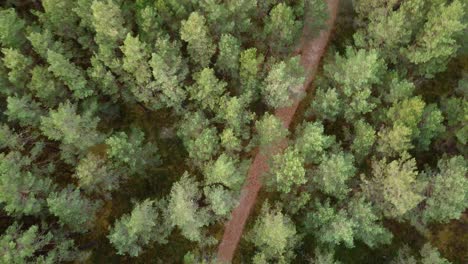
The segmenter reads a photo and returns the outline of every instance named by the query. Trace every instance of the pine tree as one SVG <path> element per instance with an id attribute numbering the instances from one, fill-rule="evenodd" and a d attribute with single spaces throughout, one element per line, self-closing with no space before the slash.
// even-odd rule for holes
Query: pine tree
<path id="1" fill-rule="evenodd" d="M 334 141 L 333 137 L 325 135 L 323 124 L 319 122 L 304 122 L 298 130 L 295 145 L 296 148 L 304 155 L 306 163 L 320 163 L 326 149 L 329 148 Z"/>
<path id="2" fill-rule="evenodd" d="M 302 86 L 305 80 L 303 68 L 299 63 L 299 57 L 294 57 L 285 62 L 283 61 L 273 65 L 266 78 L 265 83 L 262 87 L 262 94 L 268 106 L 275 108 L 288 106 L 292 105 L 292 101 L 302 96 Z"/>
<path id="3" fill-rule="evenodd" d="M 59 79 L 65 83 L 73 93 L 77 99 L 82 99 L 90 96 L 95 92 L 89 88 L 85 77 L 85 73 L 61 54 L 55 52 L 51 50 L 48 50 L 47 55 L 47 61 L 50 65 L 48 69 L 50 71 Z"/>
<path id="4" fill-rule="evenodd" d="M 281 263 L 286 263 L 294 258 L 294 253 L 293 251 L 299 242 L 299 238 L 294 224 L 288 216 L 284 214 L 278 209 L 271 209 L 267 201 L 262 207 L 260 215 L 255 222 L 253 227 L 248 236 L 248 240 L 252 242 L 256 247 L 258 251 L 254 257 L 254 263 L 263 263 L 258 261 L 259 258 L 264 259 L 264 263 L 271 261 L 278 261 Z"/>
<path id="5" fill-rule="evenodd" d="M 192 12 L 188 18 L 188 19 L 181 22 L 180 37 L 183 40 L 188 43 L 188 51 L 191 59 L 194 63 L 203 68 L 206 68 L 210 63 L 211 58 L 216 51 L 216 46 L 213 42 L 209 33 L 209 31 L 206 25 L 206 20 L 202 15 L 197 12 Z"/>
<path id="6" fill-rule="evenodd" d="M 457 0 L 445 5 L 445 1 L 433 5 L 427 15 L 427 21 L 422 29 L 417 36 L 415 41 L 405 52 L 405 56 L 413 63 L 417 65 L 420 73 L 427 77 L 433 77 L 434 74 L 445 70 L 449 59 L 453 57 L 458 49 L 457 37 L 462 33 L 466 26 L 463 22 L 465 4 L 461 1 Z"/>
<path id="7" fill-rule="evenodd" d="M 260 149 L 266 153 L 273 149 L 274 150 L 281 141 L 285 139 L 289 132 L 283 125 L 280 119 L 273 115 L 266 113 L 261 119 L 255 122 L 255 127 L 257 131 L 258 135 L 258 142 Z"/>
<path id="8" fill-rule="evenodd" d="M 167 243 L 166 239 L 172 230 L 172 228 L 165 223 L 164 215 L 162 215 L 160 211 L 164 202 L 154 201 L 147 199 L 140 203 L 137 203 L 130 214 L 126 214 L 116 221 L 108 236 L 110 242 L 117 250 L 117 254 L 123 255 L 127 254 L 133 257 L 140 255 L 143 251 L 143 247 L 148 246 L 151 242 L 156 241 L 159 243 Z"/>
<path id="9" fill-rule="evenodd" d="M 41 214 L 46 204 L 45 198 L 55 187 L 50 178 L 44 178 L 39 175 L 35 175 L 26 168 L 33 162 L 27 157 L 23 156 L 18 152 L 11 152 L 7 154 L 0 154 L 0 202 L 4 205 L 3 209 L 10 215 L 37 215 Z"/>
<path id="10" fill-rule="evenodd" d="M 465 210 L 467 206 L 468 192 L 468 181 L 466 177 L 468 166 L 466 162 L 462 156 L 455 156 L 449 159 L 443 159 L 438 162 L 438 166 L 439 172 L 430 178 L 429 188 L 428 190 L 429 194 L 426 200 L 426 206 L 423 212 L 423 218 L 425 222 L 447 222 L 452 219 L 457 219 Z"/>
<path id="11" fill-rule="evenodd" d="M 375 203 L 377 208 L 386 217 L 398 219 L 417 206 L 424 198 L 422 195 L 423 184 L 417 180 L 418 173 L 416 169 L 416 159 L 409 157 L 408 153 L 404 153 L 400 159 L 389 162 L 385 159 L 372 162 L 372 178 L 368 179 L 364 178 L 361 187 L 369 200 Z"/>
<path id="12" fill-rule="evenodd" d="M 179 228 L 183 236 L 192 241 L 201 242 L 204 237 L 202 233 L 202 228 L 207 225 L 209 220 L 207 212 L 204 208 L 199 208 L 197 202 L 201 197 L 201 193 L 199 189 L 199 183 L 192 178 L 188 173 L 184 173 L 180 180 L 174 184 L 171 190 L 168 207 L 169 218 L 173 226 Z"/>
<path id="13" fill-rule="evenodd" d="M 24 34 L 26 24 L 23 19 L 19 18 L 17 14 L 13 8 L 8 9 L 4 9 L 0 10 L 0 44 L 4 47 L 18 49 L 22 47 L 26 40 Z"/>
<path id="14" fill-rule="evenodd" d="M 317 187 L 323 192 L 328 195 L 334 196 L 339 199 L 344 199 L 350 190 L 347 185 L 347 181 L 354 176 L 356 172 L 356 168 L 354 166 L 354 158 L 351 154 L 347 153 L 340 152 L 335 154 L 331 154 L 325 157 L 318 167 L 312 174 L 312 180 Z"/>
<path id="15" fill-rule="evenodd" d="M 60 224 L 68 226 L 73 231 L 83 233 L 85 232 L 94 225 L 95 214 L 99 207 L 99 203 L 90 200 L 82 195 L 79 190 L 70 185 L 59 192 L 54 192 L 48 195 L 47 202 L 50 213 L 58 217 Z"/>
<path id="16" fill-rule="evenodd" d="M 295 188 L 307 182 L 305 176 L 306 172 L 304 166 L 304 158 L 302 154 L 296 148 L 292 147 L 288 147 L 283 153 L 280 153 L 273 156 L 272 164 L 270 170 L 271 176 L 268 177 L 268 184 L 278 191 L 285 193 L 289 193 L 293 187 Z"/>
<path id="17" fill-rule="evenodd" d="M 41 124 L 40 128 L 43 134 L 52 140 L 58 140 L 65 144 L 69 144 L 73 145 L 79 149 L 84 150 L 99 142 L 100 136 L 96 129 L 99 119 L 98 117 L 93 117 L 92 113 L 87 112 L 82 115 L 78 115 L 76 105 L 72 104 L 68 101 L 60 104 L 56 110 L 50 110 L 48 116 L 41 117 Z"/>

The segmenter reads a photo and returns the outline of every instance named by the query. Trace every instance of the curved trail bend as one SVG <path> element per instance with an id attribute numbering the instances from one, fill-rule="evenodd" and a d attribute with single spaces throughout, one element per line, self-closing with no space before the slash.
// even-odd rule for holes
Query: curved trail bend
<path id="1" fill-rule="evenodd" d="M 262 186 L 260 176 L 268 171 L 267 157 L 258 152 L 255 157 L 249 169 L 246 182 L 242 189 L 238 206 L 232 211 L 231 218 L 226 224 L 222 240 L 218 248 L 217 259 L 219 263 L 231 263 L 236 249 L 242 235 L 247 220 L 256 200 L 259 191 Z M 302 88 L 304 92 L 309 87 L 313 80 L 317 71 L 321 59 L 326 49 L 337 15 L 339 0 L 326 0 L 329 11 L 329 18 L 327 22 L 327 28 L 321 31 L 317 37 L 310 39 L 310 30 L 306 25 L 310 23 L 305 23 L 301 45 L 301 63 L 305 70 L 306 74 L 306 79 Z M 296 111 L 300 101 L 296 100 L 292 106 L 277 109 L 274 115 L 282 120 L 284 126 L 288 128 Z"/>

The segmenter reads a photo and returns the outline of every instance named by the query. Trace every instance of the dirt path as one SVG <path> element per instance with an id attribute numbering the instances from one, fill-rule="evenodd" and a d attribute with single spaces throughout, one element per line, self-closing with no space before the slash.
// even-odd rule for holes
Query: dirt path
<path id="1" fill-rule="evenodd" d="M 241 191 L 239 205 L 232 211 L 231 218 L 226 224 L 222 240 L 218 248 L 217 259 L 219 263 L 230 263 L 232 259 L 243 232 L 247 220 L 256 200 L 259 191 L 262 186 L 261 179 L 261 175 L 268 171 L 267 157 L 258 152 L 252 164 L 249 169 L 246 183 Z M 301 62 L 307 74 L 306 80 L 302 88 L 305 91 L 311 84 L 315 76 L 321 58 L 325 51 L 337 14 L 339 0 L 326 0 L 330 14 L 329 20 L 327 21 L 328 29 L 321 31 L 317 38 L 307 39 L 310 31 L 306 25 L 303 32 L 303 37 L 301 51 Z M 299 104 L 297 100 L 292 106 L 278 109 L 275 111 L 275 115 L 282 120 L 284 126 L 288 128 Z"/>

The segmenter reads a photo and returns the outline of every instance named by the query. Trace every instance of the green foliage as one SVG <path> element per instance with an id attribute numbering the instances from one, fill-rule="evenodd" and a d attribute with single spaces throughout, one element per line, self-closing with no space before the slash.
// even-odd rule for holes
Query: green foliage
<path id="1" fill-rule="evenodd" d="M 55 80 L 53 75 L 45 67 L 39 66 L 35 66 L 31 72 L 31 82 L 29 83 L 29 87 L 36 97 L 40 99 L 40 102 L 47 106 L 52 107 L 56 106 L 62 97 L 63 98 L 67 92 L 63 86 L 59 82 Z"/>
<path id="2" fill-rule="evenodd" d="M 411 250 L 406 244 L 399 250 L 397 255 L 391 262 L 391 264 L 414 264 L 418 263 L 427 264 L 450 264 L 451 262 L 440 256 L 440 254 L 437 249 L 431 246 L 429 243 L 424 244 L 419 253 L 421 258 L 416 258 L 411 254 Z"/>
<path id="3" fill-rule="evenodd" d="M 183 120 L 177 133 L 182 140 L 185 147 L 190 157 L 195 164 L 200 166 L 200 165 L 209 160 L 219 152 L 219 138 L 216 129 L 210 126 L 209 122 L 201 112 L 188 112 Z"/>
<path id="4" fill-rule="evenodd" d="M 201 193 L 199 189 L 199 183 L 187 173 L 184 174 L 179 181 L 173 184 L 169 197 L 168 212 L 171 225 L 180 229 L 183 236 L 192 241 L 202 242 L 204 236 L 201 229 L 208 224 L 209 219 L 207 212 L 204 208 L 199 208 L 197 202 L 201 197 Z"/>
<path id="5" fill-rule="evenodd" d="M 31 44 L 35 52 L 39 55 L 44 59 L 47 60 L 47 54 L 48 50 L 54 51 L 60 54 L 64 54 L 67 58 L 71 57 L 70 52 L 66 50 L 64 43 L 54 40 L 54 35 L 49 29 L 45 29 L 41 31 L 32 31 L 28 34 L 27 38 Z"/>
<path id="6" fill-rule="evenodd" d="M 218 111 L 218 116 L 217 116 L 221 123 L 223 123 L 227 129 L 231 129 L 236 136 L 243 138 L 248 138 L 250 133 L 249 132 L 249 128 L 248 126 L 254 118 L 256 116 L 248 110 L 248 103 L 246 97 L 231 97 L 225 96 L 221 98 L 220 103 L 221 107 Z"/>
<path id="7" fill-rule="evenodd" d="M 259 146 L 263 151 L 267 151 L 276 148 L 281 141 L 285 139 L 289 132 L 283 125 L 281 120 L 275 116 L 268 113 L 266 113 L 260 120 L 256 121 L 255 125 L 258 135 L 258 142 Z"/>
<path id="8" fill-rule="evenodd" d="M 233 77 L 237 77 L 238 75 L 240 53 L 241 53 L 240 41 L 233 36 L 229 34 L 223 34 L 220 39 L 219 44 L 219 54 L 217 58 L 216 65 L 217 68 L 224 73 L 228 74 Z"/>
<path id="9" fill-rule="evenodd" d="M 430 243 L 425 243 L 427 244 L 424 244 L 420 251 L 420 254 L 422 258 L 421 261 L 422 264 L 450 264 L 450 262 L 441 256 L 437 249 L 431 246 Z"/>
<path id="10" fill-rule="evenodd" d="M 259 81 L 260 67 L 264 61 L 264 57 L 260 52 L 257 56 L 257 48 L 250 48 L 241 52 L 239 61 L 240 65 L 240 71 L 239 69 L 240 78 L 242 89 L 241 88 L 242 93 L 249 95 L 256 95 L 259 91 L 260 82 Z"/>
<path id="11" fill-rule="evenodd" d="M 77 26 L 78 17 L 75 13 L 70 11 L 75 7 L 75 1 L 69 0 L 43 0 L 42 5 L 44 9 L 44 13 L 38 13 L 39 18 L 43 23 L 46 27 L 50 28 L 55 34 L 66 37 L 74 37 L 78 33 Z"/>
<path id="12" fill-rule="evenodd" d="M 315 230 L 314 233 L 318 241 L 325 244 L 337 245 L 343 244 L 348 247 L 354 247 L 354 238 L 353 227 L 356 224 L 348 219 L 346 211 L 342 209 L 338 211 L 331 207 L 328 200 L 323 204 L 316 202 L 315 207 L 316 211 L 307 214 L 306 221 L 306 229 L 311 230 Z"/>
<path id="13" fill-rule="evenodd" d="M 319 87 L 316 92 L 315 98 L 312 102 L 312 111 L 308 114 L 314 114 L 321 119 L 326 120 L 334 121 L 341 111 L 343 102 L 340 98 L 340 96 L 335 88 L 328 89 L 324 89 Z"/>
<path id="14" fill-rule="evenodd" d="M 316 248 L 314 252 L 314 258 L 309 261 L 310 264 L 339 264 L 342 263 L 336 260 L 335 260 L 333 251 L 323 251 L 318 248 Z"/>
<path id="15" fill-rule="evenodd" d="M 50 213 L 58 217 L 60 224 L 68 226 L 72 231 L 83 233 L 93 226 L 96 212 L 98 210 L 99 204 L 90 200 L 82 195 L 81 196 L 80 190 L 73 187 L 73 186 L 69 186 L 61 191 L 49 194 L 47 201 Z"/>
<path id="16" fill-rule="evenodd" d="M 30 77 L 28 73 L 30 68 L 32 64 L 32 59 L 22 54 L 19 50 L 11 48 L 5 48 L 1 50 L 4 55 L 3 60 L 4 65 L 9 69 L 8 76 L 8 80 L 13 84 L 20 90 L 24 88 Z"/>
<path id="17" fill-rule="evenodd" d="M 190 98 L 195 101 L 204 109 L 209 109 L 215 111 L 219 104 L 220 97 L 222 96 L 226 89 L 227 83 L 217 78 L 213 69 L 209 68 L 204 68 L 201 72 L 195 73 L 193 77 L 196 83 L 188 89 L 190 94 Z"/>
<path id="18" fill-rule="evenodd" d="M 377 147 L 376 150 L 381 153 L 385 156 L 392 157 L 397 156 L 413 148 L 411 141 L 412 134 L 411 129 L 406 126 L 402 124 L 397 123 L 390 128 L 384 128 L 380 131 L 378 133 Z"/>
<path id="19" fill-rule="evenodd" d="M 145 169 L 150 167 L 159 165 L 160 160 L 159 158 L 157 146 L 151 143 L 144 144 L 145 135 L 143 131 L 132 127 L 131 133 L 119 132 L 106 139 L 105 143 L 108 145 L 107 154 L 117 165 L 119 169 L 123 169 L 128 170 L 128 173 L 135 174 L 144 175 Z"/>
<path id="20" fill-rule="evenodd" d="M 423 113 L 423 119 L 420 125 L 420 135 L 417 139 L 418 145 L 419 145 L 419 149 L 424 150 L 428 150 L 433 138 L 436 138 L 446 130 L 443 124 L 444 119 L 441 112 L 434 103 L 430 105 L 426 106 Z"/>
<path id="21" fill-rule="evenodd" d="M 283 214 L 279 209 L 271 209 L 268 203 L 265 203 L 262 208 L 261 212 L 248 236 L 248 240 L 254 244 L 258 250 L 254 258 L 254 263 L 268 263 L 268 261 L 277 261 L 280 263 L 288 263 L 295 256 L 293 251 L 300 239 L 294 224 L 288 216 Z M 264 260 L 263 262 L 259 262 L 259 258 Z"/>
<path id="22" fill-rule="evenodd" d="M 244 179 L 244 175 L 242 175 L 242 171 L 237 161 L 231 157 L 223 153 L 218 158 L 216 161 L 211 161 L 207 163 L 204 169 L 205 183 L 208 185 L 217 184 L 221 184 L 226 187 L 235 190 L 239 190 Z"/>
<path id="23" fill-rule="evenodd" d="M 418 125 L 421 122 L 425 106 L 425 102 L 419 97 L 412 97 L 394 104 L 392 106 L 387 113 L 387 118 L 393 122 L 396 125 L 404 126 L 410 129 L 412 138 L 415 138 L 419 136 L 420 132 Z"/>
<path id="24" fill-rule="evenodd" d="M 16 49 L 20 48 L 25 41 L 24 33 L 23 33 L 25 26 L 25 21 L 19 18 L 17 14 L 13 8 L 8 9 L 4 9 L 0 10 L 0 43 L 3 47 L 16 48 Z"/>
<path id="25" fill-rule="evenodd" d="M 47 197 L 48 193 L 53 190 L 54 185 L 50 179 L 41 177 L 39 175 L 35 175 L 27 169 L 31 164 L 32 161 L 26 157 L 22 156 L 19 152 L 11 152 L 7 154 L 0 154 L 0 201 L 3 205 L 3 209 L 10 215 L 36 215 L 41 214 L 43 209 L 45 206 L 45 201 L 44 197 Z"/>
<path id="26" fill-rule="evenodd" d="M 316 202 L 315 207 L 316 211 L 307 213 L 305 225 L 307 230 L 313 230 L 314 234 L 318 240 L 320 242 L 333 247 L 343 244 L 347 247 L 354 247 L 355 240 L 360 240 L 372 248 L 382 244 L 389 244 L 393 235 L 379 223 L 379 218 L 373 211 L 371 203 L 367 202 L 362 198 L 354 197 L 350 202 L 348 208 L 338 210 L 332 207 L 328 200 L 324 203 Z"/>
<path id="27" fill-rule="evenodd" d="M 368 179 L 364 178 L 361 187 L 369 200 L 375 203 L 380 212 L 387 217 L 392 218 L 400 218 L 419 204 L 424 198 L 421 194 L 423 182 L 417 181 L 418 172 L 416 166 L 416 159 L 409 157 L 408 153 L 404 153 L 400 159 L 389 162 L 385 159 L 377 161 L 373 161 L 372 166 L 372 178 Z"/>
<path id="28" fill-rule="evenodd" d="M 183 84 L 182 83 L 188 74 L 188 68 L 185 60 L 180 53 L 180 43 L 173 41 L 172 42 L 167 38 L 158 38 L 156 44 L 157 49 L 155 53 L 152 53 L 152 57 L 149 63 L 152 69 L 152 73 L 155 80 L 154 83 L 155 88 L 160 94 L 156 104 L 151 106 L 156 109 L 159 103 L 167 107 L 174 107 L 177 111 L 181 106 L 182 102 L 186 96 L 186 91 L 182 88 Z M 139 92 L 135 95 L 142 101 L 151 100 L 151 95 L 146 93 Z M 143 89 L 146 91 L 149 89 Z"/>
<path id="29" fill-rule="evenodd" d="M 450 97 L 443 101 L 442 109 L 447 121 L 447 129 L 446 133 L 448 137 L 452 137 L 463 145 L 465 145 L 468 141 L 468 129 L 466 125 L 464 125 L 468 120 L 468 101 L 461 98 L 454 97 Z"/>
<path id="30" fill-rule="evenodd" d="M 7 98 L 7 109 L 5 113 L 8 117 L 8 121 L 17 121 L 22 127 L 31 126 L 37 127 L 40 122 L 40 117 L 42 113 L 42 109 L 40 108 L 40 104 L 33 100 L 32 100 L 31 96 L 27 95 L 19 98 L 15 96 L 11 96 Z"/>
<path id="31" fill-rule="evenodd" d="M 112 228 L 108 237 L 112 245 L 117 249 L 117 253 L 121 255 L 127 254 L 133 257 L 137 256 L 143 251 L 143 247 L 148 246 L 151 242 L 156 241 L 160 243 L 167 243 L 166 238 L 170 233 L 172 229 L 165 221 L 162 217 L 159 207 L 163 205 L 163 203 L 147 199 L 140 203 L 136 204 L 131 213 L 123 216 L 115 222 L 114 227 Z"/>
<path id="32" fill-rule="evenodd" d="M 271 167 L 271 177 L 268 177 L 269 185 L 273 186 L 277 190 L 284 193 L 290 193 L 293 186 L 296 188 L 306 182 L 305 176 L 304 159 L 303 155 L 297 149 L 292 147 L 288 147 L 284 152 L 274 155 Z"/>
<path id="33" fill-rule="evenodd" d="M 280 3 L 273 7 L 270 12 L 268 17 L 266 18 L 265 25 L 264 33 L 269 45 L 273 50 L 276 54 L 287 52 L 291 46 L 298 37 L 301 29 L 302 23 L 297 20 L 291 7 L 284 3 Z"/>
<path id="34" fill-rule="evenodd" d="M 368 123 L 362 120 L 358 120 L 354 125 L 354 138 L 351 147 L 350 147 L 356 159 L 360 160 L 366 157 L 371 151 L 374 144 L 376 140 L 376 135 L 375 131 L 372 126 Z"/>
<path id="35" fill-rule="evenodd" d="M 355 224 L 354 229 L 355 238 L 360 240 L 370 247 L 375 248 L 383 244 L 390 244 L 391 240 L 393 236 L 391 232 L 383 227 L 382 223 L 379 223 L 379 218 L 376 213 L 371 203 L 366 201 L 364 198 L 354 197 L 350 202 L 347 210 L 348 214 L 351 219 Z"/>
<path id="36" fill-rule="evenodd" d="M 207 200 L 216 216 L 228 216 L 232 209 L 237 205 L 237 201 L 234 197 L 234 195 L 232 191 L 224 189 L 222 186 L 206 186 L 203 190 Z"/>
<path id="37" fill-rule="evenodd" d="M 192 12 L 188 18 L 188 19 L 181 22 L 180 36 L 182 40 L 188 43 L 188 50 L 190 57 L 194 63 L 198 65 L 203 68 L 206 68 L 210 63 L 211 58 L 216 51 L 216 46 L 213 42 L 209 33 L 209 31 L 206 25 L 206 20 L 202 15 L 197 12 Z"/>
<path id="38" fill-rule="evenodd" d="M 151 76 L 151 72 L 148 63 L 149 59 L 149 55 L 147 51 L 146 45 L 140 41 L 138 37 L 132 37 L 130 33 L 128 33 L 124 41 L 124 45 L 120 47 L 124 55 L 123 61 L 122 68 L 130 74 L 133 75 L 137 84 L 142 86 L 148 83 Z"/>
<path id="39" fill-rule="evenodd" d="M 98 142 L 100 136 L 96 129 L 99 121 L 99 118 L 93 116 L 91 112 L 86 112 L 82 115 L 78 115 L 76 105 L 68 102 L 61 103 L 56 110 L 50 110 L 48 116 L 41 116 L 41 124 L 40 128 L 44 135 L 50 139 L 60 141 L 64 144 L 70 144 L 81 150 L 84 150 L 92 146 Z"/>
<path id="40" fill-rule="evenodd" d="M 262 95 L 268 106 L 275 108 L 289 106 L 292 104 L 292 100 L 296 99 L 303 95 L 302 87 L 305 79 L 304 76 L 304 71 L 299 62 L 299 57 L 293 57 L 286 62 L 282 61 L 273 65 L 266 78 L 265 83 L 262 87 Z"/>
<path id="41" fill-rule="evenodd" d="M 423 212 L 423 218 L 425 222 L 443 222 L 445 223 L 452 219 L 457 219 L 465 210 L 467 206 L 468 196 L 468 180 L 466 176 L 468 170 L 468 166 L 465 159 L 461 156 L 456 156 L 449 159 L 443 159 L 438 162 L 438 166 L 439 172 L 430 178 L 429 189 L 429 193 L 426 202 L 426 206 Z"/>
<path id="42" fill-rule="evenodd" d="M 50 71 L 60 80 L 64 82 L 73 92 L 74 96 L 78 99 L 82 99 L 90 96 L 93 94 L 93 90 L 89 88 L 83 71 L 71 62 L 65 57 L 61 54 L 55 52 L 51 50 L 48 50 L 47 55 L 47 61 L 50 65 L 48 69 Z"/>
<path id="43" fill-rule="evenodd" d="M 325 135 L 323 124 L 319 122 L 306 122 L 298 129 L 295 147 L 304 155 L 306 163 L 320 163 L 323 155 L 326 149 L 329 148 L 334 141 L 333 137 Z"/>
<path id="44" fill-rule="evenodd" d="M 99 47 L 98 58 L 103 61 L 104 64 L 114 70 L 118 70 L 121 66 L 119 61 L 116 56 L 115 51 L 125 38 L 128 32 L 125 26 L 125 22 L 120 8 L 113 0 L 109 0 L 105 1 L 93 1 L 91 6 L 92 16 L 93 14 L 92 23 L 96 33 L 95 40 Z"/>
<path id="45" fill-rule="evenodd" d="M 347 181 L 354 176 L 356 172 L 356 168 L 354 166 L 354 158 L 351 154 L 347 153 L 339 152 L 340 153 L 330 155 L 325 157 L 318 167 L 313 173 L 312 179 L 316 186 L 323 192 L 328 195 L 334 196 L 339 199 L 344 199 L 350 190 L 347 185 Z"/>
<path id="46" fill-rule="evenodd" d="M 453 57 L 458 49 L 457 38 L 462 33 L 466 26 L 463 22 L 465 4 L 461 1 L 456 0 L 449 4 L 442 3 L 433 5 L 427 15 L 427 21 L 422 29 L 417 36 L 415 42 L 404 52 L 409 61 L 417 65 L 420 72 L 427 77 L 433 77 L 434 74 L 445 70 L 449 59 Z"/>
<path id="47" fill-rule="evenodd" d="M 20 150 L 24 149 L 24 142 L 20 135 L 15 132 L 12 128 L 5 124 L 1 124 L 0 127 L 0 149 L 3 149 L 8 148 L 11 150 Z"/>
<path id="48" fill-rule="evenodd" d="M 40 263 L 49 264 L 73 260 L 74 255 L 73 252 L 73 241 L 69 240 L 62 240 L 56 241 L 57 237 L 54 238 L 54 234 L 51 232 L 45 232 L 36 225 L 32 225 L 26 230 L 21 230 L 21 226 L 16 222 L 7 228 L 4 234 L 0 238 L 0 262 L 5 263 L 23 264 L 30 263 Z M 47 251 L 47 255 L 43 253 Z"/>
<path id="49" fill-rule="evenodd" d="M 94 193 L 101 194 L 107 194 L 112 191 L 118 189 L 120 182 L 120 175 L 119 171 L 111 167 L 105 160 L 98 156 L 92 153 L 88 153 L 86 157 L 80 160 L 76 168 L 76 173 L 72 176 L 78 180 L 78 186 L 83 189 L 86 193 L 90 194 Z"/>
<path id="50" fill-rule="evenodd" d="M 372 111 L 376 106 L 372 97 L 372 86 L 381 83 L 381 77 L 382 73 L 385 69 L 385 65 L 382 59 L 380 59 L 378 51 L 374 50 L 367 51 L 362 49 L 356 50 L 347 46 L 345 57 L 336 53 L 334 63 L 325 65 L 324 68 L 325 73 L 332 81 L 332 87 L 336 87 L 340 98 L 343 104 L 348 107 L 342 109 L 344 116 L 347 120 L 353 120 L 357 118 L 361 115 Z M 337 108 L 336 98 L 334 103 L 322 103 L 318 105 L 323 110 L 318 112 L 323 112 L 333 118 Z M 334 92 L 329 93 L 325 92 L 321 98 L 326 99 L 335 97 Z"/>

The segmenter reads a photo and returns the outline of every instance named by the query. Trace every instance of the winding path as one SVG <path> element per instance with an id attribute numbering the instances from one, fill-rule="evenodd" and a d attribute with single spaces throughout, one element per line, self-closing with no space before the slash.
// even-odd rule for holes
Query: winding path
<path id="1" fill-rule="evenodd" d="M 240 200 L 238 206 L 232 211 L 231 218 L 226 224 L 222 240 L 218 247 L 217 260 L 221 263 L 231 263 L 238 244 L 243 233 L 244 228 L 250 213 L 255 203 L 259 191 L 262 186 L 261 175 L 268 171 L 267 157 L 258 151 L 253 162 L 249 169 L 247 180 L 241 191 Z M 311 84 L 316 74 L 321 58 L 325 51 L 337 16 L 339 0 L 326 0 L 328 7 L 330 16 L 327 22 L 327 28 L 321 31 L 317 37 L 311 38 L 309 23 L 305 23 L 301 45 L 301 63 L 305 69 L 307 76 L 304 84 L 302 88 L 304 92 Z M 298 107 L 300 101 L 296 100 L 292 106 L 277 109 L 274 114 L 282 120 L 284 126 L 288 128 Z"/>

